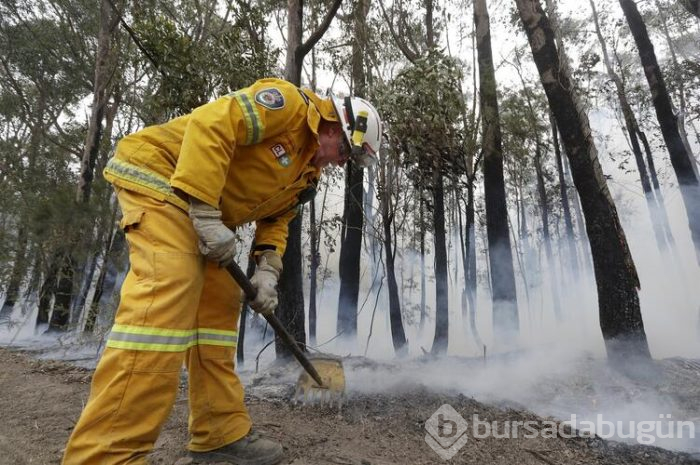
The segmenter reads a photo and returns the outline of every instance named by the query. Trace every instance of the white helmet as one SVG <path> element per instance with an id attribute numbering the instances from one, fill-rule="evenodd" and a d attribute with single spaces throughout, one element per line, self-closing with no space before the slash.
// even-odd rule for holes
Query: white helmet
<path id="1" fill-rule="evenodd" d="M 367 167 L 377 164 L 382 134 L 382 123 L 376 108 L 360 97 L 350 97 L 340 98 L 333 96 L 332 100 L 338 119 L 342 126 L 347 140 L 351 148 L 351 161 L 361 167 Z"/>

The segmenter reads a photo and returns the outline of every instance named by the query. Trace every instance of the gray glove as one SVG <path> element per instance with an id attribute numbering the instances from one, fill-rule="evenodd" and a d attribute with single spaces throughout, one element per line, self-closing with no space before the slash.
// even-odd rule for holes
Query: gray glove
<path id="1" fill-rule="evenodd" d="M 273 252 L 266 252 L 258 257 L 256 271 L 251 279 L 251 283 L 257 290 L 257 294 L 255 299 L 249 302 L 250 307 L 257 312 L 263 314 L 268 314 L 274 312 L 278 304 L 277 284 L 282 270 L 282 262 L 280 256 Z"/>
<path id="2" fill-rule="evenodd" d="M 189 215 L 191 219 L 195 230 L 199 238 L 199 248 L 202 254 L 209 260 L 216 262 L 221 266 L 224 267 L 233 262 L 236 252 L 236 240 L 234 232 L 224 225 L 221 219 L 222 215 L 219 210 L 191 196 Z"/>

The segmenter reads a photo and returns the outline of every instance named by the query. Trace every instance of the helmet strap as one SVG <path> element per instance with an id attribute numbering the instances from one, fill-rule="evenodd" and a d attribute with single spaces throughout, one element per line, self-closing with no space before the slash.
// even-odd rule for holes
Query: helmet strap
<path id="1" fill-rule="evenodd" d="M 348 128 L 351 134 L 353 132 L 355 125 L 355 118 L 352 107 L 352 103 L 351 97 L 345 97 L 344 99 L 344 103 L 345 111 L 347 112 L 348 120 Z"/>

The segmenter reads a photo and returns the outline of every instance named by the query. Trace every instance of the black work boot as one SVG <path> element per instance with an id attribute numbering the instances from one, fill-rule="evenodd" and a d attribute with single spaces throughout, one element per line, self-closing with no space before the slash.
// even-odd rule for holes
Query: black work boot
<path id="1" fill-rule="evenodd" d="M 278 463 L 283 457 L 283 449 L 281 444 L 275 441 L 261 437 L 257 432 L 250 432 L 248 435 L 232 443 L 217 449 L 205 452 L 198 452 L 190 451 L 189 455 L 193 459 L 195 464 L 227 462 L 233 465 L 273 465 Z"/>

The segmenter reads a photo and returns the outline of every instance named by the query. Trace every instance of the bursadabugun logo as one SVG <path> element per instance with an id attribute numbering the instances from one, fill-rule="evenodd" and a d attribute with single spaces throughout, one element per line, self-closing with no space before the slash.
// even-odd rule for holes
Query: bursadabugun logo
<path id="1" fill-rule="evenodd" d="M 426 434 L 425 441 L 443 460 L 450 460 L 467 443 L 470 424 L 472 437 L 480 439 L 486 438 L 503 439 L 526 438 L 550 438 L 599 437 L 603 439 L 631 439 L 640 444 L 649 445 L 654 444 L 657 439 L 695 439 L 695 423 L 691 421 L 673 421 L 671 414 L 660 414 L 657 420 L 633 421 L 607 421 L 602 414 L 597 414 L 594 420 L 579 419 L 576 414 L 571 414 L 569 420 L 561 421 L 547 420 L 533 421 L 489 421 L 481 420 L 478 414 L 471 415 L 470 423 L 449 404 L 443 404 L 425 423 Z"/>
<path id="2" fill-rule="evenodd" d="M 442 404 L 426 422 L 425 427 L 427 433 L 425 436 L 426 443 L 444 460 L 449 460 L 466 444 L 468 437 L 466 433 L 468 428 L 468 423 L 453 407 L 448 404 Z"/>

